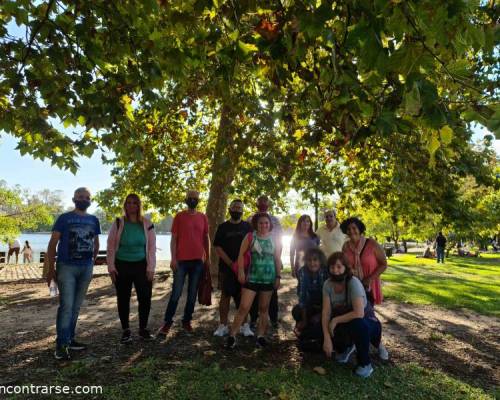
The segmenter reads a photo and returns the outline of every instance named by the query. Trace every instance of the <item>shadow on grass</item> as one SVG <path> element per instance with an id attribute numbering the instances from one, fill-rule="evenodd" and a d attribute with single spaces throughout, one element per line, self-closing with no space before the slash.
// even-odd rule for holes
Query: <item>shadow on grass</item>
<path id="1" fill-rule="evenodd" d="M 430 338 L 419 335 L 420 327 L 424 330 L 427 326 L 427 322 L 420 314 L 401 310 L 397 319 L 391 319 L 385 314 L 385 310 L 378 308 L 377 313 L 390 320 L 390 325 L 401 333 L 400 342 L 405 344 L 408 348 L 416 351 L 431 364 L 435 365 L 439 364 L 440 369 L 453 376 L 458 377 L 462 380 L 474 386 L 480 384 L 492 387 L 496 385 L 497 379 L 495 369 L 490 367 L 497 364 L 498 356 L 498 349 L 494 344 L 494 338 L 489 336 L 485 337 L 481 332 L 475 331 L 467 326 L 442 320 L 438 321 L 442 328 L 438 331 L 432 333 Z M 452 335 L 454 339 L 471 345 L 472 349 L 462 350 L 468 352 L 467 357 L 459 357 L 445 345 L 444 339 L 447 334 Z M 481 360 L 481 363 L 470 363 L 470 359 Z M 406 326 L 418 326 L 410 331 Z"/>
<path id="2" fill-rule="evenodd" d="M 500 292 L 498 281 L 489 277 L 474 276 L 474 279 L 458 275 L 454 275 L 452 271 L 447 272 L 431 270 L 423 268 L 419 269 L 410 266 L 393 264 L 383 276 L 383 281 L 387 283 L 384 287 L 384 294 L 388 298 L 417 303 L 442 305 L 448 308 L 467 308 L 482 313 L 496 316 L 500 316 Z"/>

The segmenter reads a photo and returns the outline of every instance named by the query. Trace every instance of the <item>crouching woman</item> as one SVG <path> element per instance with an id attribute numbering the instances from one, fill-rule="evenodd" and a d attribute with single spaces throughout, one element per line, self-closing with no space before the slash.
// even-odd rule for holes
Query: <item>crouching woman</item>
<path id="1" fill-rule="evenodd" d="M 372 305 L 367 301 L 365 290 L 360 280 L 352 275 L 347 259 L 341 252 L 335 252 L 327 260 L 329 279 L 324 283 L 323 290 L 322 326 L 324 336 L 323 349 L 327 357 L 331 357 L 333 350 L 336 355 L 336 361 L 340 363 L 347 363 L 352 353 L 356 350 L 358 363 L 355 373 L 361 377 L 369 377 L 373 371 L 369 355 L 370 343 L 376 348 L 380 346 L 381 334 L 381 324 L 375 316 Z"/>

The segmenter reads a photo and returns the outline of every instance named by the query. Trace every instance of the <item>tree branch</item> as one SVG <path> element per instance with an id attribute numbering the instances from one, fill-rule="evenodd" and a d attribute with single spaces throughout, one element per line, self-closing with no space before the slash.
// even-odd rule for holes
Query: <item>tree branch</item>
<path id="1" fill-rule="evenodd" d="M 48 20 L 50 12 L 54 3 L 55 3 L 55 0 L 49 0 L 45 14 L 43 18 L 35 29 L 32 31 L 31 36 L 27 45 L 26 53 L 24 55 L 21 61 L 21 66 L 18 72 L 18 74 L 22 72 L 26 65 L 27 58 L 28 58 L 32 48 L 33 43 L 38 33 L 47 20 Z"/>

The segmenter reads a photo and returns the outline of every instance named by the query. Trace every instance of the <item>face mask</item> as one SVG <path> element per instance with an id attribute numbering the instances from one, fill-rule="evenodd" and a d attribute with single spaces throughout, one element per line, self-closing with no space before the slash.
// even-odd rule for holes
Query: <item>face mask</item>
<path id="1" fill-rule="evenodd" d="M 232 220 L 237 221 L 241 219 L 243 213 L 238 211 L 231 211 L 229 212 Z"/>
<path id="2" fill-rule="evenodd" d="M 85 211 L 91 204 L 91 202 L 87 200 L 74 200 L 75 207 L 79 210 L 81 211 Z"/>
<path id="3" fill-rule="evenodd" d="M 345 272 L 339 275 L 330 274 L 332 281 L 337 282 L 343 282 L 345 279 L 347 275 L 347 273 L 348 272 L 344 271 Z"/>
<path id="4" fill-rule="evenodd" d="M 187 206 L 191 209 L 195 209 L 198 203 L 198 199 L 194 198 L 187 198 L 186 201 Z"/>

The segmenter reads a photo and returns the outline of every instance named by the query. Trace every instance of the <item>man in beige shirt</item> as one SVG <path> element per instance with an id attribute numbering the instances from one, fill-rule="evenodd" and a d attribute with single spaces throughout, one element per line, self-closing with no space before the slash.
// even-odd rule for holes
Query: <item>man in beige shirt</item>
<path id="1" fill-rule="evenodd" d="M 333 252 L 337 252 L 342 251 L 343 244 L 346 240 L 346 237 L 340 228 L 340 225 L 337 220 L 335 212 L 332 210 L 326 210 L 324 216 L 326 224 L 319 227 L 316 232 L 320 239 L 320 248 L 325 254 L 328 258 Z"/>

